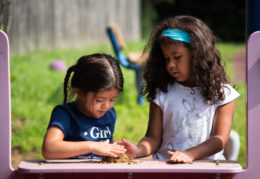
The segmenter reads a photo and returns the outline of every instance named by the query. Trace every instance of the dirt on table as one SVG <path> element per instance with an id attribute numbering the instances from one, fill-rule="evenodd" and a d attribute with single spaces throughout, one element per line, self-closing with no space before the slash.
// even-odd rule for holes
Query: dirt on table
<path id="1" fill-rule="evenodd" d="M 138 162 L 133 159 L 134 158 L 129 158 L 127 155 L 123 154 L 124 155 L 119 155 L 119 156 L 115 158 L 113 157 L 106 156 L 102 159 L 101 163 L 122 163 L 135 164 Z"/>
<path id="2" fill-rule="evenodd" d="M 194 162 L 175 162 L 170 160 L 165 162 L 168 164 L 192 164 Z"/>

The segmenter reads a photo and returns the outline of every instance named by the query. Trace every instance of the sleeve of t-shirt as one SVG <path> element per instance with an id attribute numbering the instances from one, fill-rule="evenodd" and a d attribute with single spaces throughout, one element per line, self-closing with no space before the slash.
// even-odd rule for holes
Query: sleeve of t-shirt
<path id="1" fill-rule="evenodd" d="M 48 127 L 52 126 L 56 126 L 60 128 L 63 131 L 64 135 L 65 136 L 66 136 L 69 130 L 70 126 L 70 117 L 68 113 L 65 109 L 60 106 L 57 106 L 53 109 L 50 121 Z"/>
<path id="2" fill-rule="evenodd" d="M 224 84 L 223 91 L 224 89 L 225 98 L 224 100 L 219 102 L 217 106 L 220 106 L 228 103 L 232 101 L 237 99 L 240 95 L 231 85 L 227 84 L 225 86 Z"/>
<path id="3" fill-rule="evenodd" d="M 157 105 L 163 110 L 164 104 L 162 101 L 164 101 L 164 93 L 160 92 L 161 91 L 157 89 L 156 91 L 156 95 L 154 100 L 152 101 Z"/>

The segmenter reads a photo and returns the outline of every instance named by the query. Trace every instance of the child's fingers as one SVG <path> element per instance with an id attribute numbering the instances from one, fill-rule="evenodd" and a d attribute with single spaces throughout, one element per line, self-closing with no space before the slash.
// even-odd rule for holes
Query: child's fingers
<path id="1" fill-rule="evenodd" d="M 170 158 L 171 161 L 175 162 L 179 162 L 180 160 L 178 152 L 170 151 L 168 151 L 168 155 L 172 156 Z"/>
<path id="2" fill-rule="evenodd" d="M 126 152 L 126 150 L 118 150 L 114 152 L 119 155 L 121 154 L 125 154 Z"/>
<path id="3" fill-rule="evenodd" d="M 111 147 L 113 148 L 110 148 L 116 151 L 121 151 L 125 152 L 126 150 L 124 145 L 117 144 L 119 143 L 118 142 L 114 143 L 113 143 Z"/>
<path id="4" fill-rule="evenodd" d="M 106 156 L 108 156 L 116 158 L 118 155 L 115 153 L 110 153 Z"/>
<path id="5" fill-rule="evenodd" d="M 176 162 L 180 161 L 181 159 L 180 154 L 179 156 L 179 152 L 168 151 L 168 155 L 172 156 L 171 157 L 171 161 Z"/>
<path id="6" fill-rule="evenodd" d="M 117 145 L 117 146 L 116 150 L 123 151 L 125 152 L 126 150 L 124 146 L 122 145 Z"/>
<path id="7" fill-rule="evenodd" d="M 123 138 L 122 141 L 122 142 L 128 146 L 132 145 L 133 144 L 129 141 Z"/>
<path id="8" fill-rule="evenodd" d="M 122 141 L 125 142 L 130 142 L 124 138 L 122 138 Z"/>
<path id="9" fill-rule="evenodd" d="M 113 146 L 115 147 L 110 151 L 111 153 L 112 154 L 117 156 L 118 155 L 125 154 L 126 152 L 126 148 L 125 150 L 124 146 L 118 145 L 117 146 Z"/>
<path id="10" fill-rule="evenodd" d="M 184 152 L 182 151 L 171 152 L 173 151 L 168 151 L 168 154 L 172 157 L 169 159 L 173 162 L 177 162 L 188 163 L 193 161 L 192 158 L 189 158 L 191 157 Z"/>
<path id="11" fill-rule="evenodd" d="M 116 141 L 116 144 L 120 145 L 124 145 L 125 144 L 121 141 Z"/>
<path id="12" fill-rule="evenodd" d="M 122 141 L 117 141 L 116 144 L 126 147 L 132 144 L 128 141 L 124 139 L 120 140 Z"/>
<path id="13" fill-rule="evenodd" d="M 168 151 L 168 155 L 172 156 L 174 153 L 173 151 Z"/>
<path id="14" fill-rule="evenodd" d="M 124 146 L 116 144 L 108 144 L 110 145 L 106 146 L 103 148 L 104 150 L 102 155 L 113 157 L 118 157 L 118 155 L 121 155 L 126 153 L 126 148 L 125 150 Z M 107 142 L 106 140 L 105 142 Z"/>

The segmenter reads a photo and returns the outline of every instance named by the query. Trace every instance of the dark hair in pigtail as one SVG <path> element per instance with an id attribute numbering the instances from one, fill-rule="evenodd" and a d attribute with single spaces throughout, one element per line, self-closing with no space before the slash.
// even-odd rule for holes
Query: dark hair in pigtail
<path id="1" fill-rule="evenodd" d="M 68 103 L 67 97 L 68 99 L 67 89 L 78 88 L 84 93 L 91 92 L 97 92 L 101 90 L 109 90 L 113 88 L 117 88 L 120 92 L 123 91 L 123 77 L 118 60 L 109 55 L 101 53 L 95 53 L 97 54 L 88 55 L 80 57 L 75 65 L 71 66 L 67 71 L 66 76 L 64 80 L 64 103 Z M 74 72 L 70 82 L 69 83 L 70 76 L 72 72 Z"/>
<path id="2" fill-rule="evenodd" d="M 68 95 L 67 94 L 68 82 L 71 74 L 74 70 L 75 69 L 75 65 L 73 65 L 69 68 L 68 68 L 64 81 L 64 99 L 63 103 L 64 105 L 67 101 L 67 97 Z"/>

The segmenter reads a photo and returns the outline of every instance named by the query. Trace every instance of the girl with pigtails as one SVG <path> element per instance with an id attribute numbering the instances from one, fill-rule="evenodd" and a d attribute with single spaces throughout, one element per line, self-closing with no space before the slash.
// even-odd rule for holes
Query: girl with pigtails
<path id="1" fill-rule="evenodd" d="M 115 99 L 123 89 L 123 76 L 118 61 L 110 56 L 105 54 L 93 54 L 91 55 L 83 56 L 78 60 L 76 64 L 68 68 L 64 83 L 64 103 L 61 105 L 57 105 L 53 110 L 51 117 L 43 143 L 42 148 L 42 154 L 45 159 L 78 158 L 98 159 L 107 156 L 115 157 L 126 152 L 124 146 L 113 143 L 113 135 L 116 119 L 116 112 L 113 107 Z M 68 101 L 68 96 L 72 96 L 71 93 L 76 95 L 75 101 Z"/>

